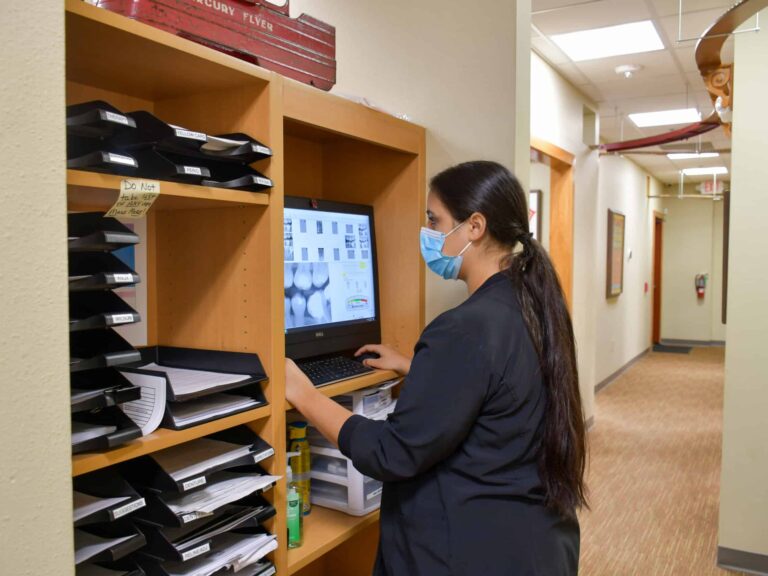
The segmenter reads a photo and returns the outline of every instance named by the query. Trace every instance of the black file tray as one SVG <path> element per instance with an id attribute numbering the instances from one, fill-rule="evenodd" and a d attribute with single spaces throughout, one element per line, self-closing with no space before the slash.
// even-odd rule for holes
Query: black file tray
<path id="1" fill-rule="evenodd" d="M 116 150 L 109 145 L 104 140 L 79 136 L 69 135 L 67 139 L 67 168 L 130 176 L 135 175 L 139 165 L 136 159 L 131 154 Z"/>
<path id="2" fill-rule="evenodd" d="M 72 413 L 88 411 L 109 407 L 140 399 L 141 395 L 141 388 L 132 384 L 115 368 L 104 368 L 72 373 L 71 378 L 71 409 Z M 80 392 L 76 397 L 75 391 Z"/>
<path id="3" fill-rule="evenodd" d="M 66 110 L 66 125 L 68 134 L 97 138 L 107 137 L 123 130 L 130 130 L 136 127 L 135 121 L 107 102 L 97 100 L 68 106 Z"/>
<path id="4" fill-rule="evenodd" d="M 169 572 L 165 569 L 163 559 L 143 552 L 137 555 L 137 560 L 141 565 L 148 576 L 169 576 Z M 263 534 L 270 534 L 264 527 L 251 525 L 238 528 L 230 531 L 238 533 L 252 535 Z M 217 576 L 221 573 L 221 576 L 239 576 L 241 573 L 254 574 L 247 571 L 247 566 L 239 572 L 235 573 L 230 570 L 217 572 Z M 194 557 L 195 558 L 206 555 L 211 552 L 215 552 L 215 541 L 211 545 L 211 550 Z M 269 574 L 267 565 L 264 570 L 255 574 Z M 268 563 L 263 560 L 260 562 Z M 170 562 L 178 562 L 174 560 Z"/>
<path id="5" fill-rule="evenodd" d="M 140 240 L 138 235 L 116 219 L 111 217 L 107 217 L 101 212 L 68 213 L 68 252 L 107 252 L 133 245 L 138 244 Z"/>
<path id="6" fill-rule="evenodd" d="M 114 254 L 101 252 L 91 253 L 69 253 L 69 292 L 84 291 L 107 290 L 134 285 L 140 282 L 140 276 Z"/>
<path id="7" fill-rule="evenodd" d="M 72 453 L 76 454 L 84 452 L 108 450 L 141 437 L 141 429 L 127 416 L 116 405 L 93 412 L 84 412 L 73 414 L 73 421 L 79 421 L 84 423 L 117 426 L 116 431 L 72 445 Z"/>
<path id="8" fill-rule="evenodd" d="M 211 149 L 215 142 L 209 142 L 209 144 L 202 143 L 198 150 L 186 149 L 175 149 L 173 150 L 181 153 L 187 156 L 203 159 L 237 163 L 242 164 L 249 164 L 256 161 L 271 157 L 273 153 L 269 147 L 248 135 L 243 133 L 232 133 L 217 135 L 213 137 L 243 142 L 243 144 L 221 150 Z"/>
<path id="9" fill-rule="evenodd" d="M 268 378 L 257 354 L 162 346 L 155 346 L 141 349 L 141 361 L 125 370 L 155 375 L 164 376 L 163 372 L 139 368 L 151 362 L 164 367 L 234 374 L 241 374 L 249 377 L 241 381 L 187 394 L 175 394 L 170 384 L 167 384 L 167 399 L 172 402 L 204 397 L 210 394 L 237 389 L 247 385 L 264 381 Z"/>
<path id="10" fill-rule="evenodd" d="M 77 564 L 105 562 L 113 562 L 135 552 L 141 548 L 146 544 L 146 539 L 144 535 L 133 523 L 125 521 L 119 521 L 115 522 L 102 524 L 94 524 L 76 529 L 104 538 L 115 538 L 132 535 L 131 539 L 116 545 L 84 560 Z"/>
<path id="11" fill-rule="evenodd" d="M 204 164 L 210 169 L 211 174 L 211 178 L 201 181 L 204 186 L 251 191 L 260 191 L 271 188 L 273 184 L 272 180 L 268 178 L 261 173 L 247 165 L 228 162 L 214 161 L 208 161 Z"/>
<path id="12" fill-rule="evenodd" d="M 130 150 L 151 147 L 165 148 L 173 150 L 197 150 L 207 142 L 207 134 L 172 126 L 146 111 L 134 111 L 126 115 L 137 123 L 135 130 L 121 132 L 109 139 L 109 145 L 117 149 Z"/>
<path id="13" fill-rule="evenodd" d="M 168 402 L 165 414 L 162 423 L 163 427 L 174 430 L 183 430 L 204 424 L 209 422 L 252 410 L 267 405 L 260 381 L 259 382 L 241 385 L 240 387 L 219 392 L 217 394 L 244 396 L 254 399 L 257 402 L 253 405 L 232 409 L 226 412 L 203 418 L 184 424 L 177 424 L 176 420 L 173 413 L 175 407 L 181 407 L 187 402 L 204 402 L 209 396 L 189 400 L 180 402 Z"/>
<path id="14" fill-rule="evenodd" d="M 143 456 L 127 462 L 120 465 L 120 471 L 131 484 L 141 490 L 152 489 L 162 492 L 172 492 L 185 493 L 206 485 L 210 477 L 217 472 L 241 466 L 253 465 L 272 456 L 275 452 L 272 447 L 246 426 L 240 426 L 208 436 L 213 439 L 251 447 L 250 451 L 243 456 L 209 468 L 202 473 L 176 480 L 168 473 L 153 459 L 152 455 Z M 260 474 L 267 474 L 263 469 L 253 469 Z M 194 444 L 193 440 L 186 445 Z"/>
<path id="15" fill-rule="evenodd" d="M 216 537 L 223 533 L 245 528 L 257 528 L 265 521 L 275 515 L 275 508 L 261 496 L 250 498 L 250 504 L 228 505 L 218 511 L 213 515 L 181 527 L 166 527 L 156 524 L 139 521 L 147 539 L 147 544 L 141 552 L 156 558 L 169 561 L 186 561 L 206 553 L 213 547 Z"/>
<path id="16" fill-rule="evenodd" d="M 178 496 L 177 492 L 164 492 L 151 488 L 143 488 L 142 492 L 147 502 L 147 507 L 139 512 L 136 517 L 141 520 L 160 526 L 177 528 L 202 525 L 212 518 L 212 516 L 198 518 L 193 514 L 175 514 L 167 504 L 168 496 Z M 239 500 L 222 506 L 219 510 L 214 511 L 214 515 L 219 515 L 222 510 L 229 509 L 233 506 L 243 506 L 258 507 L 269 503 L 261 495 L 274 488 L 274 482 L 267 486 L 254 492 Z M 255 465 L 240 466 L 226 471 L 244 475 L 268 475 L 262 467 Z M 206 485 L 217 482 L 222 471 L 212 475 Z"/>
<path id="17" fill-rule="evenodd" d="M 140 353 L 116 332 L 111 329 L 70 332 L 70 371 L 74 372 L 99 368 L 118 366 L 135 362 L 140 359 Z"/>
<path id="18" fill-rule="evenodd" d="M 210 170 L 199 161 L 192 158 L 154 148 L 147 148 L 132 152 L 140 166 L 139 175 L 143 177 L 194 184 L 199 184 L 205 178 L 210 178 Z"/>
<path id="19" fill-rule="evenodd" d="M 75 576 L 85 576 L 87 572 L 79 570 L 91 564 L 109 570 L 114 571 L 115 576 L 147 576 L 144 570 L 134 562 L 129 559 L 123 559 L 115 562 L 103 562 L 93 563 L 87 562 L 80 565 L 76 568 Z M 246 572 L 244 576 L 253 576 Z"/>
<path id="20" fill-rule="evenodd" d="M 69 295 L 69 319 L 70 332 L 75 332 L 85 330 L 102 329 L 139 322 L 141 318 L 139 314 L 114 292 L 107 290 L 92 292 L 74 292 Z"/>
<path id="21" fill-rule="evenodd" d="M 75 527 L 91 524 L 113 522 L 145 507 L 146 503 L 145 499 L 136 492 L 113 468 L 107 468 L 73 478 L 73 487 L 75 491 L 101 498 L 127 497 L 130 499 L 118 503 L 111 507 L 97 512 L 74 522 Z"/>

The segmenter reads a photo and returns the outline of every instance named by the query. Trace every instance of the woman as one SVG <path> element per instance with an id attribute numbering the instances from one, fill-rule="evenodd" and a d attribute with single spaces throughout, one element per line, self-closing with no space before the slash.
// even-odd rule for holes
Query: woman
<path id="1" fill-rule="evenodd" d="M 384 482 L 381 511 L 381 534 L 375 576 L 567 576 L 578 574 L 579 532 L 576 510 L 585 504 L 584 474 L 586 446 L 571 321 L 555 271 L 545 251 L 529 232 L 526 195 L 516 178 L 503 165 L 479 160 L 454 166 L 432 178 L 428 200 L 429 227 L 421 230 L 421 251 L 429 268 L 446 279 L 462 279 L 471 294 L 463 304 L 442 314 L 424 330 L 411 361 L 388 347 L 370 344 L 357 352 L 376 352 L 380 358 L 365 360 L 372 367 L 395 370 L 406 376 L 396 409 L 387 421 L 373 421 L 352 414 L 317 391 L 292 362 L 287 363 L 287 399 L 336 444 L 360 472 Z"/>

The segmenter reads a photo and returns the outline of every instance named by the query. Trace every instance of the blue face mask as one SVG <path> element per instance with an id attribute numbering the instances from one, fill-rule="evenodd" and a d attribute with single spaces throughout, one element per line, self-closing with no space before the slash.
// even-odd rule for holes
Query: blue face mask
<path id="1" fill-rule="evenodd" d="M 426 227 L 421 227 L 420 238 L 420 243 L 421 253 L 423 258 L 430 270 L 445 279 L 454 280 L 458 278 L 459 273 L 463 259 L 463 255 L 472 243 L 471 241 L 465 246 L 457 256 L 445 256 L 442 252 L 446 238 L 456 230 L 463 225 L 463 222 L 446 234 Z"/>

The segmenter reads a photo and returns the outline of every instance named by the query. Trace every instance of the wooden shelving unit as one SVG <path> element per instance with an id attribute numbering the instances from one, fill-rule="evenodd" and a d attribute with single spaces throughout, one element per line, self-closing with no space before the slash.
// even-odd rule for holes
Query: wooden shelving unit
<path id="1" fill-rule="evenodd" d="M 170 123 L 209 133 L 245 132 L 272 147 L 274 155 L 253 165 L 276 184 L 269 192 L 253 193 L 162 182 L 160 195 L 147 216 L 147 315 L 148 343 L 258 353 L 269 378 L 263 389 L 270 405 L 181 431 L 163 430 L 105 453 L 82 454 L 73 457 L 73 475 L 80 475 L 245 423 L 275 448 L 275 456 L 262 463 L 271 474 L 283 475 L 286 468 L 286 409 L 284 372 L 283 210 L 285 194 L 374 205 L 376 219 L 383 340 L 404 351 L 412 349 L 424 324 L 424 269 L 418 251 L 418 229 L 424 220 L 425 136 L 423 128 L 292 81 L 216 51 L 77 0 L 66 0 L 67 68 L 67 105 L 101 98 L 125 111 L 148 110 Z M 304 546 L 289 552 L 285 546 L 286 520 L 285 481 L 268 494 L 279 513 L 266 527 L 278 535 L 280 547 L 272 556 L 279 574 L 355 576 L 369 572 L 374 558 L 378 513 L 359 518 L 315 506 L 305 521 Z M 69 210 L 107 209 L 117 198 L 121 177 L 73 170 L 67 174 L 67 198 Z M 396 378 L 393 372 L 379 371 L 321 389 L 331 397 Z"/>

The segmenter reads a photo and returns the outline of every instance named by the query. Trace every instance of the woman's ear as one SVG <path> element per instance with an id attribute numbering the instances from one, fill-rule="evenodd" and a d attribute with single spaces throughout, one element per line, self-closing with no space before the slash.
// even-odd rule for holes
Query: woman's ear
<path id="1" fill-rule="evenodd" d="M 478 212 L 474 212 L 468 219 L 469 228 L 468 233 L 469 239 L 473 242 L 477 242 L 485 236 L 487 227 L 487 222 L 485 216 Z"/>

